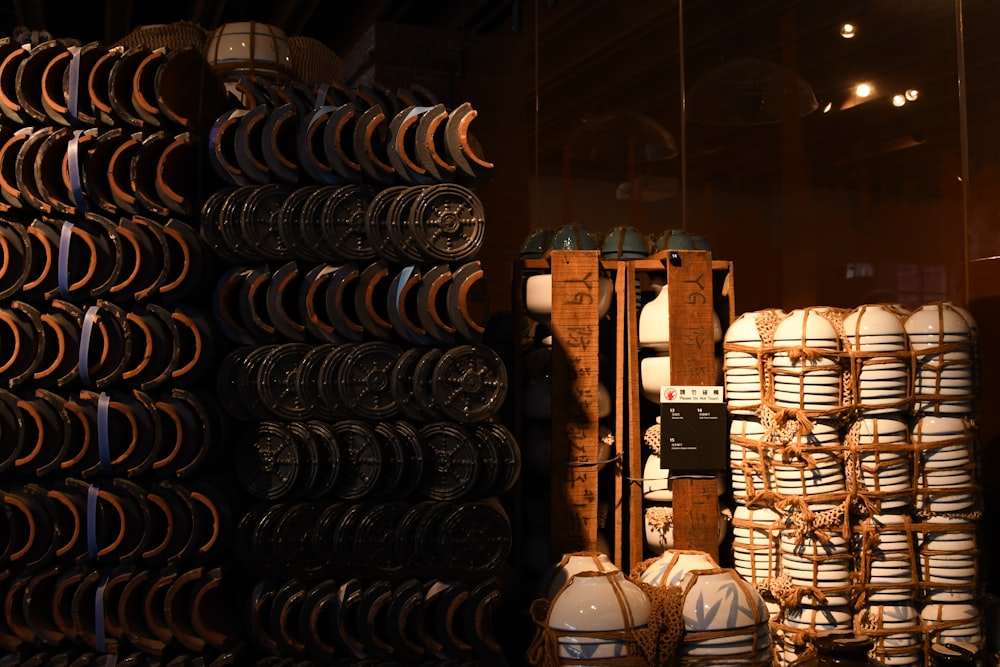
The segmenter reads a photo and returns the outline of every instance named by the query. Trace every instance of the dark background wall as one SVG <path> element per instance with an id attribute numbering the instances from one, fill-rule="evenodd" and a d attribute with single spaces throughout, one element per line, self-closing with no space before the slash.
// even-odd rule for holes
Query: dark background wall
<path id="1" fill-rule="evenodd" d="M 139 25 L 187 20 L 211 29 L 226 21 L 258 19 L 325 43 L 343 60 L 338 77 L 344 85 L 425 83 L 449 104 L 470 100 L 480 112 L 473 129 L 496 168 L 494 179 L 479 190 L 489 216 L 485 261 L 494 310 L 510 308 L 510 264 L 528 230 L 576 222 L 598 233 L 628 223 L 649 234 L 677 227 L 708 236 L 719 258 L 735 260 L 737 310 L 896 301 L 914 305 L 945 297 L 968 305 L 980 324 L 982 379 L 980 430 L 986 481 L 1000 471 L 1000 355 L 992 348 L 1000 338 L 1000 149 L 1000 94 L 993 82 L 1000 55 L 991 32 L 1000 22 L 1000 5 L 986 0 L 951 4 L 926 0 L 886 0 L 879 2 L 694 0 L 685 4 L 682 32 L 677 4 L 645 0 L 623 3 L 608 0 L 404 2 L 200 0 L 152 3 L 129 0 L 16 0 L 0 4 L 0 33 L 9 34 L 19 25 L 61 36 L 112 43 Z M 911 88 L 918 97 L 897 108 L 891 99 Z M 857 25 L 856 37 L 844 40 L 839 29 L 846 20 Z M 987 516 L 995 518 L 996 494 L 986 488 Z M 866 100 L 852 93 L 861 81 L 875 88 Z M 804 84 L 815 98 L 815 108 L 799 94 Z M 987 550 L 994 555 L 1000 546 L 987 535 Z M 993 590 L 999 575 L 991 568 L 986 575 Z M 623 183 L 640 195 L 623 196 Z"/>

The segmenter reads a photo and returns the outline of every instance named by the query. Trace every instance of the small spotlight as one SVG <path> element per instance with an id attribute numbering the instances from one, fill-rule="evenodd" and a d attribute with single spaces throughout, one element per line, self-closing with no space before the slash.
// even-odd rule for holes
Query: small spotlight
<path id="1" fill-rule="evenodd" d="M 832 102 L 827 102 L 822 111 L 823 114 L 830 112 L 832 109 Z"/>
<path id="2" fill-rule="evenodd" d="M 869 97 L 873 93 L 873 89 L 871 85 L 867 83 L 861 83 L 856 86 L 855 91 L 855 95 L 861 98 L 865 98 Z"/>
<path id="3" fill-rule="evenodd" d="M 840 34 L 843 38 L 848 39 L 852 39 L 856 34 L 856 26 L 851 23 L 843 23 L 840 29 Z"/>
<path id="4" fill-rule="evenodd" d="M 919 91 L 916 89 L 907 89 L 904 94 L 906 100 L 911 102 L 917 100 L 919 96 Z"/>
<path id="5" fill-rule="evenodd" d="M 895 94 L 892 99 L 892 105 L 896 107 L 901 107 L 905 105 L 907 101 L 906 97 L 902 94 Z"/>

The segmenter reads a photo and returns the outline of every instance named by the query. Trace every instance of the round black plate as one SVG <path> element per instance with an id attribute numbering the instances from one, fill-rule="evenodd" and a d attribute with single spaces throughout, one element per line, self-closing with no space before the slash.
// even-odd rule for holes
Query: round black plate
<path id="1" fill-rule="evenodd" d="M 484 420 L 496 414 L 502 405 L 507 393 L 508 379 L 504 363 L 494 351 L 483 345 L 474 344 L 455 347 L 445 352 L 436 365 L 432 377 L 432 385 L 435 403 L 445 416 L 459 422 L 466 423 Z"/>
<path id="2" fill-rule="evenodd" d="M 358 344 L 339 364 L 337 379 L 342 402 L 346 409 L 363 418 L 375 421 L 390 418 L 397 412 L 397 407 L 391 393 L 390 372 L 402 352 L 398 346 L 388 343 L 375 341 Z"/>
<path id="3" fill-rule="evenodd" d="M 480 471 L 480 462 L 478 449 L 466 431 L 457 425 L 440 422 L 425 425 L 418 434 L 428 453 L 428 457 L 419 491 L 423 496 L 436 500 L 455 500 L 466 496 L 473 492 L 479 479 Z"/>
<path id="4" fill-rule="evenodd" d="M 337 497 L 344 500 L 357 500 L 367 497 L 376 490 L 382 473 L 383 457 L 378 441 L 372 429 L 367 423 L 355 420 L 342 420 L 331 425 L 340 448 L 340 458 L 341 466 L 334 492 Z"/>

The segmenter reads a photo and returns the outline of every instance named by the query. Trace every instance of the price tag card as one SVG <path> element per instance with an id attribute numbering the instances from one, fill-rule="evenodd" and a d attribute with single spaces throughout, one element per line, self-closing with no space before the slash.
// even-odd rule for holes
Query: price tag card
<path id="1" fill-rule="evenodd" d="M 662 386 L 661 391 L 661 467 L 675 471 L 715 473 L 725 468 L 728 437 L 727 413 L 722 386 Z"/>

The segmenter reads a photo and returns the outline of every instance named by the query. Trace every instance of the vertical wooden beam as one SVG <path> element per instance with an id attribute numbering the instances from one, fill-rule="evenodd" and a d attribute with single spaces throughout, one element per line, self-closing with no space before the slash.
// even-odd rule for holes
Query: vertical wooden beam
<path id="1" fill-rule="evenodd" d="M 711 253 L 704 251 L 679 251 L 670 253 L 667 260 L 667 285 L 670 308 L 670 329 L 671 385 L 715 385 L 715 368 L 712 318 L 713 308 L 713 279 Z M 672 480 L 675 548 L 699 550 L 708 553 L 718 560 L 718 525 L 720 514 L 715 477 L 682 477 Z M 685 472 L 671 470 L 672 475 Z"/>
<path id="2" fill-rule="evenodd" d="M 598 322 L 599 256 L 596 251 L 553 251 L 550 258 L 552 277 L 552 312 L 551 327 L 553 336 L 552 383 L 551 547 L 554 556 L 571 551 L 596 549 L 597 532 L 597 469 L 587 464 L 598 460 Z"/>
<path id="3" fill-rule="evenodd" d="M 18 24 L 26 27 L 31 30 L 42 30 L 46 29 L 45 20 L 46 13 L 42 0 L 15 0 L 14 4 L 15 10 L 15 14 Z"/>
<path id="4" fill-rule="evenodd" d="M 803 216 L 801 212 L 812 210 L 809 193 L 809 174 L 799 98 L 792 84 L 786 81 L 783 89 L 781 135 L 781 208 L 779 220 L 782 242 L 777 247 L 782 273 L 782 303 L 787 307 L 800 307 L 819 302 L 819 274 L 820 260 L 828 250 L 820 251 L 813 239 L 823 229 L 812 216 Z M 796 46 L 798 41 L 794 11 L 788 10 L 783 12 L 781 19 L 781 62 L 789 76 L 797 70 Z"/>
<path id="5" fill-rule="evenodd" d="M 105 0 L 105 31 L 104 44 L 111 44 L 122 38 L 131 31 L 134 5 L 133 0 Z"/>
<path id="6" fill-rule="evenodd" d="M 629 424 L 625 419 L 628 402 L 627 393 L 631 384 L 628 368 L 627 320 L 629 304 L 625 294 L 629 284 L 630 263 L 617 262 L 614 281 L 616 316 L 615 356 L 614 433 L 616 451 L 621 457 L 614 479 L 614 497 L 612 510 L 614 518 L 613 554 L 610 554 L 614 562 L 620 566 L 624 565 L 624 558 L 630 550 L 623 542 L 624 535 L 623 528 L 627 523 L 628 501 L 622 478 L 630 476 L 627 433 Z"/>
<path id="7" fill-rule="evenodd" d="M 643 470 L 643 450 L 642 429 L 640 421 L 640 373 L 638 335 L 638 307 L 636 289 L 637 274 L 634 262 L 628 262 L 625 298 L 627 315 L 626 330 L 622 335 L 627 338 L 627 352 L 628 358 L 627 375 L 628 379 L 626 401 L 628 412 L 628 431 L 625 455 L 626 473 L 629 478 L 628 491 L 629 569 L 633 569 L 643 558 L 644 541 L 643 487 L 641 482 L 632 482 L 642 478 Z"/>
<path id="8" fill-rule="evenodd" d="M 276 8 L 272 10 L 272 23 L 283 29 L 289 36 L 301 34 L 309 24 L 320 4 L 320 0 L 287 0 L 282 3 L 276 3 Z"/>

